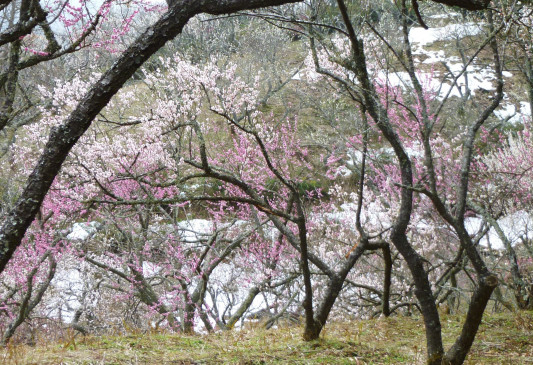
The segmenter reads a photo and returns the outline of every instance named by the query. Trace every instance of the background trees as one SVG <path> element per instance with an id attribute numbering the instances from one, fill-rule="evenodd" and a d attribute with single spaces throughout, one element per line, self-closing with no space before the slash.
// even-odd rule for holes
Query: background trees
<path id="1" fill-rule="evenodd" d="M 527 128 L 509 124 L 499 105 L 507 102 L 505 84 L 511 69 L 506 57 L 510 43 L 504 33 L 523 25 L 528 13 L 516 4 L 498 3 L 500 12 L 450 14 L 442 21 L 442 7 L 432 4 L 419 8 L 405 2 L 367 5 L 356 2 L 315 1 L 248 14 L 249 18 L 196 17 L 182 38 L 159 53 L 180 53 L 171 57 L 150 57 L 182 30 L 191 17 L 201 13 L 218 14 L 284 2 L 188 2 L 171 3 L 168 12 L 128 45 L 107 72 L 58 81 L 54 88 L 44 85 L 31 97 L 42 100 L 38 123 L 16 127 L 16 143 L 7 149 L 2 168 L 17 184 L 4 191 L 2 234 L 3 314 L 12 320 L 4 332 L 6 341 L 23 319 L 31 322 L 30 310 L 44 312 L 60 300 L 62 313 L 50 312 L 46 316 L 86 333 L 104 329 L 108 323 L 128 323 L 139 328 L 164 327 L 178 331 L 230 329 L 251 313 L 266 313 L 268 327 L 288 312 L 292 318 L 304 317 L 304 339 L 316 339 L 329 318 L 421 313 L 425 321 L 429 363 L 463 363 L 486 308 L 531 306 L 529 229 L 522 236 L 523 247 L 515 247 L 497 219 L 529 207 Z M 445 303 L 452 310 L 466 314 L 462 333 L 448 352 L 444 352 L 438 307 Z M 491 237 L 492 228 L 504 245 L 509 269 L 499 263 L 500 255 L 479 245 Z M 44 296 L 49 287 L 60 290 L 67 281 L 71 294 Z M 72 229 L 74 221 L 87 228 L 86 237 L 77 239 Z M 512 297 L 503 289 L 489 302 L 498 282 L 507 283 Z M 55 272 L 77 272 L 74 282 Z M 430 49 L 431 45 L 453 53 L 452 58 Z M 429 25 L 427 42 L 415 37 Z M 15 250 L 28 228 L 24 249 Z M 267 57 L 255 57 L 252 50 L 261 48 Z M 129 44 L 125 31 L 115 37 Z M 116 303 L 115 312 L 105 311 L 111 301 Z M 16 273 L 24 260 L 32 263 Z M 98 293 L 97 298 L 87 299 L 90 291 Z M 438 39 L 437 30 L 449 32 Z"/>
<path id="2" fill-rule="evenodd" d="M 226 3 L 210 2 L 195 3 L 185 2 L 174 2 L 164 15 L 135 40 L 99 81 L 94 84 L 86 96 L 72 113 L 71 119 L 51 133 L 50 142 L 43 152 L 42 159 L 29 178 L 26 188 L 18 199 L 18 203 L 13 207 L 5 218 L 0 229 L 0 271 L 2 271 L 12 255 L 38 210 L 39 206 L 72 146 L 76 143 L 80 136 L 85 132 L 96 115 L 142 64 L 168 41 L 180 33 L 185 24 L 194 16 L 203 12 L 213 14 L 229 13 L 246 9 L 290 3 L 292 1 L 251 1 L 245 2 L 231 1 Z"/>

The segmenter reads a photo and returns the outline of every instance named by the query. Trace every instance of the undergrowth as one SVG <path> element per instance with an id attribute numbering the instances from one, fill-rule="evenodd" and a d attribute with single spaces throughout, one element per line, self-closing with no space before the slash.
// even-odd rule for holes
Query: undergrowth
<path id="1" fill-rule="evenodd" d="M 266 330 L 259 327 L 205 335 L 185 335 L 160 332 L 148 333 L 134 333 L 117 336 L 77 336 L 73 333 L 69 338 L 59 342 L 47 343 L 42 339 L 34 346 L 11 344 L 0 351 L 0 363 L 10 364 L 225 364 L 425 364 L 425 340 L 422 320 L 416 317 L 393 317 L 381 319 L 331 323 L 327 325 L 320 340 L 305 343 L 301 338 L 302 329 L 298 326 Z M 533 312 L 513 313 L 487 314 L 466 363 L 471 364 L 533 364 Z M 449 347 L 461 329 L 462 317 L 442 315 L 444 343 Z"/>

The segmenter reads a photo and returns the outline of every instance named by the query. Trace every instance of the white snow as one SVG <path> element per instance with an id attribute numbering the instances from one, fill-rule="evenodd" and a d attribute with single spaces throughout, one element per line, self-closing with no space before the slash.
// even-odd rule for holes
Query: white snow
<path id="1" fill-rule="evenodd" d="M 531 112 L 530 103 L 526 102 L 520 102 L 518 110 L 514 104 L 504 104 L 497 110 L 494 113 L 499 119 L 504 120 L 509 117 L 508 122 L 512 124 L 519 124 L 524 122 L 531 117 Z"/>
<path id="2" fill-rule="evenodd" d="M 520 112 L 522 115 L 531 117 L 532 116 L 531 111 L 531 106 L 529 102 L 522 102 L 524 101 L 520 102 Z"/>
<path id="3" fill-rule="evenodd" d="M 205 219 L 192 219 L 188 220 L 185 220 L 178 223 L 182 240 L 186 242 L 196 242 L 204 238 L 208 235 L 213 232 L 214 226 L 213 222 Z"/>
<path id="4" fill-rule="evenodd" d="M 519 211 L 498 220 L 498 223 L 509 241 L 513 246 L 520 241 L 520 238 L 525 235 L 531 236 L 533 233 L 533 217 L 525 211 Z M 504 249 L 504 245 L 499 236 L 492 227 L 487 234 L 480 240 L 480 245 L 500 250 Z M 467 230 L 470 234 L 474 234 L 478 232 L 483 222 L 482 218 L 474 217 L 470 217 L 465 220 Z"/>
<path id="5" fill-rule="evenodd" d="M 499 110 L 494 111 L 494 114 L 499 118 L 503 120 L 506 118 L 510 117 L 514 117 L 516 114 L 516 109 L 515 105 L 511 104 L 506 104 L 501 106 Z"/>
<path id="6" fill-rule="evenodd" d="M 375 202 L 370 202 L 364 209 L 361 218 L 363 225 L 370 225 L 376 227 L 384 227 L 390 223 L 390 213 L 382 209 L 379 203 Z M 327 219 L 334 222 L 347 225 L 356 232 L 355 227 L 357 207 L 357 204 L 353 203 L 342 203 L 337 212 L 326 213 L 322 216 Z"/>
<path id="7" fill-rule="evenodd" d="M 444 14 L 437 14 L 429 16 L 429 18 L 436 19 L 449 19 L 453 17 L 457 17 L 461 15 L 458 13 L 446 13 Z"/>
<path id="8" fill-rule="evenodd" d="M 417 74 L 420 80 L 424 80 L 426 88 L 438 91 L 437 99 L 442 100 L 446 95 L 459 97 L 466 92 L 466 84 L 465 75 L 468 80 L 468 87 L 472 95 L 476 95 L 476 91 L 483 90 L 489 91 L 495 89 L 493 82 L 495 79 L 494 71 L 486 67 L 474 64 L 470 64 L 466 69 L 466 73 L 459 78 L 451 91 L 453 78 L 463 70 L 464 66 L 463 62 L 456 56 L 447 56 L 444 50 L 431 51 L 424 48 L 438 41 L 448 41 L 467 36 L 475 36 L 481 34 L 483 24 L 468 23 L 464 24 L 452 24 L 441 27 L 426 29 L 419 27 L 412 28 L 409 34 L 409 39 L 413 46 L 413 56 L 425 56 L 423 64 L 431 64 L 444 63 L 452 74 L 450 75 L 441 75 L 440 72 L 434 71 L 434 73 L 420 72 Z M 381 70 L 377 76 L 383 81 L 388 80 L 391 85 L 406 88 L 413 87 L 406 71 L 386 74 Z M 511 77 L 512 73 L 506 72 L 504 77 Z M 446 76 L 446 81 L 441 82 L 442 76 Z"/>
<path id="9" fill-rule="evenodd" d="M 449 63 L 448 61 L 447 66 L 453 74 L 446 77 L 447 81 L 440 82 L 439 72 L 435 71 L 433 75 L 426 72 L 418 72 L 417 77 L 422 80 L 426 88 L 438 92 L 437 99 L 441 100 L 447 95 L 460 97 L 466 93 L 466 86 L 465 73 L 459 77 L 452 90 L 451 82 L 455 76 L 459 74 L 464 67 L 462 63 Z M 473 96 L 478 91 L 488 91 L 496 89 L 492 82 L 496 79 L 493 70 L 474 65 L 469 65 L 466 70 L 466 76 L 468 80 L 468 88 Z M 376 77 L 384 82 L 387 81 L 390 85 L 400 87 L 407 89 L 412 87 L 411 81 L 407 72 L 386 73 L 385 71 L 379 71 Z M 425 63 L 429 60 L 442 63 L 439 52 L 426 52 L 431 57 L 423 62 Z M 453 60 L 452 57 L 447 60 Z"/>
<path id="10" fill-rule="evenodd" d="M 427 58 L 422 62 L 425 64 L 431 64 L 439 62 L 447 62 L 445 61 L 452 62 L 450 61 L 456 62 L 460 62 L 460 61 L 459 57 L 455 56 L 446 56 L 445 52 L 443 50 L 433 51 L 426 51 L 421 48 L 419 48 L 417 54 L 422 54 L 427 56 Z"/>
<path id="11" fill-rule="evenodd" d="M 101 223 L 94 221 L 90 222 L 78 223 L 73 224 L 71 232 L 67 236 L 67 240 L 77 241 L 81 241 L 85 240 L 89 238 L 101 228 Z"/>
<path id="12" fill-rule="evenodd" d="M 79 270 L 75 269 L 63 269 L 59 268 L 56 272 L 55 276 L 51 284 L 55 289 L 56 293 L 52 299 L 49 306 L 51 310 L 52 316 L 60 317 L 66 323 L 71 323 L 74 318 L 75 311 L 81 306 L 79 299 L 82 295 L 83 289 L 83 282 Z"/>
<path id="13" fill-rule="evenodd" d="M 437 41 L 446 41 L 469 36 L 475 36 L 481 33 L 482 30 L 479 23 L 465 23 L 463 24 L 450 24 L 443 27 L 426 29 L 419 27 L 412 28 L 409 34 L 409 41 L 412 43 L 417 43 L 419 47 L 431 44 Z"/>

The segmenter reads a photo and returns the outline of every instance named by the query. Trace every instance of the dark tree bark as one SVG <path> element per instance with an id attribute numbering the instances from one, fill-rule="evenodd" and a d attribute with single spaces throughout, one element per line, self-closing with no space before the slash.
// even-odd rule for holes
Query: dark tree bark
<path id="1" fill-rule="evenodd" d="M 443 4 L 449 6 L 456 6 L 464 9 L 473 11 L 474 10 L 483 10 L 487 9 L 490 3 L 490 0 L 432 0 L 435 2 Z"/>
<path id="2" fill-rule="evenodd" d="M 533 57 L 526 56 L 526 60 L 525 65 L 525 70 L 524 74 L 526 78 L 527 83 L 527 87 L 528 97 L 530 105 L 530 112 L 532 116 L 533 114 L 533 61 Z M 533 52 L 533 44 L 530 48 L 529 53 L 526 50 L 526 55 L 532 54 Z"/>
<path id="3" fill-rule="evenodd" d="M 447 351 L 444 362 L 447 364 L 458 365 L 463 364 L 463 363 L 471 347 L 476 335 L 486 307 L 491 295 L 498 283 L 498 281 L 495 275 L 490 275 L 492 276 L 482 277 L 479 281 L 479 285 L 476 289 L 472 297 L 464 324 L 460 335 L 452 347 Z"/>
<path id="4" fill-rule="evenodd" d="M 62 126 L 53 129 L 43 152 L 37 164 L 29 177 L 24 190 L 14 207 L 9 213 L 0 226 L 0 272 L 2 272 L 9 260 L 20 243 L 27 229 L 33 220 L 52 183 L 73 146 L 89 127 L 95 117 L 107 104 L 113 96 L 145 61 L 167 42 L 179 34 L 187 22 L 194 16 L 201 13 L 206 13 L 215 15 L 289 3 L 295 3 L 301 0 L 182 0 L 173 2 L 168 11 L 155 24 L 150 27 L 130 46 L 107 72 L 91 88 Z"/>
<path id="5" fill-rule="evenodd" d="M 406 261 L 415 283 L 415 294 L 419 302 L 426 330 L 426 336 L 428 364 L 441 364 L 444 354 L 442 340 L 440 320 L 428 276 L 424 267 L 424 260 L 416 251 L 409 242 L 406 232 L 410 221 L 413 205 L 413 192 L 410 188 L 413 184 L 413 177 L 411 161 L 404 148 L 399 137 L 393 128 L 383 105 L 378 102 L 379 98 L 369 75 L 362 41 L 357 36 L 352 24 L 344 0 L 337 0 L 338 5 L 350 39 L 353 61 L 353 69 L 362 87 L 362 94 L 366 109 L 375 122 L 379 130 L 392 147 L 399 163 L 402 184 L 400 200 L 400 208 L 392 228 L 390 236 L 392 242 Z"/>
<path id="6" fill-rule="evenodd" d="M 322 327 L 319 322 L 315 321 L 313 306 L 313 294 L 309 264 L 306 221 L 301 208 L 301 202 L 297 202 L 300 218 L 298 222 L 299 238 L 301 261 L 300 263 L 303 275 L 305 295 L 305 298 L 302 305 L 304 309 L 305 317 L 305 327 L 303 336 L 304 340 L 309 341 L 318 338 Z"/>
<path id="7" fill-rule="evenodd" d="M 368 243 L 365 239 L 360 242 L 357 247 L 344 262 L 341 267 L 340 270 L 333 275 L 330 275 L 325 294 L 316 311 L 314 318 L 316 334 L 311 340 L 317 339 L 326 322 L 333 307 L 344 285 L 347 276 L 350 271 L 355 265 L 358 260 L 368 248 Z"/>
<path id="8" fill-rule="evenodd" d="M 391 312 L 390 307 L 390 292 L 391 284 L 392 268 L 393 264 L 392 260 L 391 251 L 389 245 L 385 244 L 382 250 L 385 268 L 384 272 L 384 276 L 382 302 L 382 313 L 385 317 L 389 316 Z"/>

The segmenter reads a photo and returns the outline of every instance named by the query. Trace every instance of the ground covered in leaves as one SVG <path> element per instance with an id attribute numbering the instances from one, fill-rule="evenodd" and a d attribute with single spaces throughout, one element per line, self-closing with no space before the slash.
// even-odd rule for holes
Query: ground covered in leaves
<path id="1" fill-rule="evenodd" d="M 311 342 L 301 341 L 302 328 L 294 327 L 267 330 L 256 328 L 206 335 L 182 335 L 159 333 L 141 333 L 112 336 L 92 337 L 72 336 L 64 341 L 49 343 L 40 340 L 36 346 L 18 345 L 12 344 L 0 351 L 0 364 L 208 364 L 265 364 L 269 363 L 314 364 L 423 364 L 425 360 L 425 350 L 423 324 L 419 317 L 393 317 L 392 318 L 328 324 L 319 340 Z M 533 312 L 487 314 L 466 364 L 533 364 Z M 460 330 L 460 316 L 442 316 L 446 346 L 449 347 Z"/>

